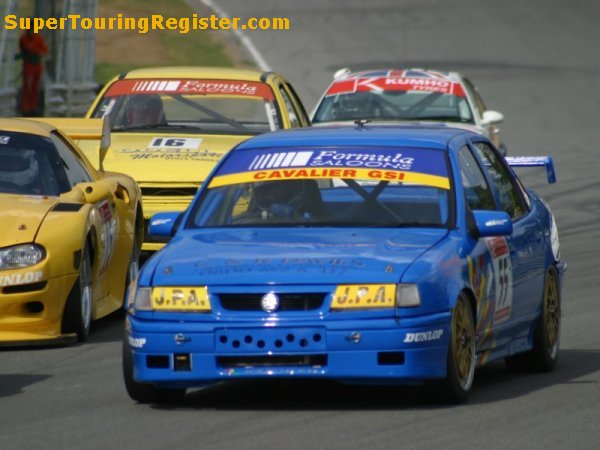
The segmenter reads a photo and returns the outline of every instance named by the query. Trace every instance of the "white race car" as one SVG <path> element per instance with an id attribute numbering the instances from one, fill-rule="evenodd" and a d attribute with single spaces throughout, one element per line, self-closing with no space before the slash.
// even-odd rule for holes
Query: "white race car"
<path id="1" fill-rule="evenodd" d="M 487 136 L 502 153 L 506 156 L 506 147 L 500 138 L 498 126 L 504 118 L 501 113 L 487 109 L 480 95 L 471 81 L 459 73 L 419 69 L 379 70 L 353 72 L 347 68 L 336 71 L 334 80 L 324 93 L 313 113 L 312 120 L 313 125 L 361 121 L 394 122 L 400 121 L 423 122 L 440 122 L 472 129 Z"/>

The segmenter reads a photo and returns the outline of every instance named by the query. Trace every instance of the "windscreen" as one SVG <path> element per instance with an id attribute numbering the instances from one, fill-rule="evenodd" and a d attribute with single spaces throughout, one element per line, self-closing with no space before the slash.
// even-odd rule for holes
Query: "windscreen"
<path id="1" fill-rule="evenodd" d="M 92 116 L 98 118 L 110 114 L 112 130 L 116 132 L 124 131 L 160 130 L 181 132 L 219 134 L 245 134 L 252 135 L 280 129 L 281 125 L 275 106 L 273 94 L 269 86 L 264 83 L 248 81 L 227 80 L 189 79 L 123 79 L 112 84 L 98 104 Z"/>
<path id="2" fill-rule="evenodd" d="M 444 151 L 431 149 L 399 148 L 328 147 L 323 149 L 307 148 L 266 149 L 238 151 L 226 160 L 209 182 L 208 188 L 193 210 L 188 227 L 258 227 L 281 226 L 388 227 L 447 227 L 450 220 L 450 185 Z"/>
<path id="3" fill-rule="evenodd" d="M 31 134 L 5 131 L 0 131 L 0 193 L 31 195 L 57 196 L 62 192 L 69 191 L 69 184 L 64 168 L 65 163 L 59 156 L 54 145 L 49 138 Z"/>
<path id="4" fill-rule="evenodd" d="M 435 76 L 427 72 L 428 76 L 402 76 L 402 72 L 396 76 L 392 73 L 385 76 L 360 76 L 333 82 L 319 105 L 313 119 L 314 123 L 363 119 L 387 121 L 432 121 L 474 123 L 473 115 L 461 84 L 453 81 L 443 75 Z"/>

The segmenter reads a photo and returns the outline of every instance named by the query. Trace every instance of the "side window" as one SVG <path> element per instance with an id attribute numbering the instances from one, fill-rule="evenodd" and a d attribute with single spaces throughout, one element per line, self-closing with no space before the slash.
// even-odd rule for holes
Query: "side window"
<path id="1" fill-rule="evenodd" d="M 61 136 L 53 132 L 50 137 L 58 152 L 59 156 L 61 159 L 71 187 L 78 183 L 85 182 L 89 182 L 93 180 L 93 178 L 77 155 L 73 151 L 69 143 L 64 140 Z"/>
<path id="2" fill-rule="evenodd" d="M 310 120 L 303 103 L 297 93 L 293 87 L 290 83 L 286 82 L 285 86 L 289 95 L 299 114 L 299 118 L 302 126 L 306 126 L 310 125 Z"/>
<path id="3" fill-rule="evenodd" d="M 463 81 L 464 85 L 469 93 L 473 100 L 480 117 L 482 116 L 484 111 L 487 109 L 481 97 L 475 87 L 469 79 L 464 78 Z"/>
<path id="4" fill-rule="evenodd" d="M 471 210 L 497 210 L 492 193 L 488 185 L 484 175 L 469 147 L 465 146 L 458 151 L 460 169 L 462 178 L 462 182 L 467 204 Z"/>
<path id="5" fill-rule="evenodd" d="M 528 212 L 528 207 L 520 187 L 513 178 L 512 175 L 502 161 L 503 158 L 486 143 L 482 142 L 478 142 L 473 144 L 480 158 L 483 162 L 496 188 L 502 209 L 513 219 L 518 218 Z"/>
<path id="6" fill-rule="evenodd" d="M 280 84 L 278 87 L 280 93 L 283 99 L 284 105 L 288 115 L 290 122 L 292 128 L 296 128 L 301 126 L 300 120 L 297 112 L 288 94 L 283 85 Z"/>

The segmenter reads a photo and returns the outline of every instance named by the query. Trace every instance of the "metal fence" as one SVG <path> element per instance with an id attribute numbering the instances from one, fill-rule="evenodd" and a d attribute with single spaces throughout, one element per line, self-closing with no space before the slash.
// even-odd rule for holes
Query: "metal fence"
<path id="1" fill-rule="evenodd" d="M 94 79 L 95 55 L 95 30 L 71 29 L 70 24 L 65 29 L 58 32 L 53 43 L 53 64 L 46 85 L 45 103 L 46 107 L 45 114 L 49 116 L 75 116 L 84 114 L 95 97 L 98 86 Z M 84 17 L 97 17 L 97 0 L 67 0 L 50 2 L 38 0 L 36 6 L 41 9 L 35 13 L 43 17 L 56 16 L 56 12 L 60 11 L 60 16 L 65 17 L 69 14 L 78 14 Z"/>
<path id="2" fill-rule="evenodd" d="M 16 50 L 17 32 L 3 28 L 0 32 L 0 116 L 13 116 L 16 112 L 16 104 L 17 90 L 15 76 L 16 71 L 15 56 Z M 4 16 L 16 13 L 17 5 L 17 0 L 0 0 L 0 12 Z"/>
<path id="3" fill-rule="evenodd" d="M 71 29 L 70 19 L 65 29 L 41 33 L 50 47 L 50 53 L 46 58 L 44 81 L 45 116 L 75 116 L 84 114 L 95 97 L 98 86 L 94 79 L 95 55 L 95 34 L 94 30 Z M 17 51 L 17 40 L 21 31 L 1 29 L 0 38 L 0 116 L 16 115 L 17 98 L 19 78 L 15 76 L 18 69 L 15 65 L 14 55 Z M 98 0 L 36 0 L 34 16 L 43 18 L 56 17 L 66 17 L 70 14 L 78 14 L 84 17 L 96 17 Z M 17 14 L 19 0 L 0 0 L 0 7 L 4 15 Z"/>

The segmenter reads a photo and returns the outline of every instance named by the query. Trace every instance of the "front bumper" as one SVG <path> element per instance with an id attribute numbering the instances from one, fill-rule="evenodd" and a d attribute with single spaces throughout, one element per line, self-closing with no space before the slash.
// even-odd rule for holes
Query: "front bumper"
<path id="1" fill-rule="evenodd" d="M 16 284 L 0 287 L 0 346 L 13 345 L 38 345 L 56 342 L 61 344 L 73 337 L 61 335 L 61 325 L 65 302 L 78 276 L 77 272 L 70 275 L 51 278 L 47 277 L 48 269 L 44 267 L 40 270 L 34 272 L 42 274 L 34 283 L 26 284 Z M 32 272 L 32 269 L 19 270 L 3 272 L 4 276 L 17 276 L 18 272 Z"/>
<path id="2" fill-rule="evenodd" d="M 323 378 L 356 383 L 412 383 L 432 378 L 446 377 L 446 360 L 449 335 L 450 313 L 446 312 L 423 317 L 397 320 L 393 318 L 368 320 L 307 321 L 279 324 L 250 322 L 244 323 L 202 323 L 154 321 L 141 320 L 133 316 L 128 316 L 126 338 L 133 357 L 133 376 L 136 381 L 164 387 L 195 387 L 230 379 L 249 378 Z"/>

